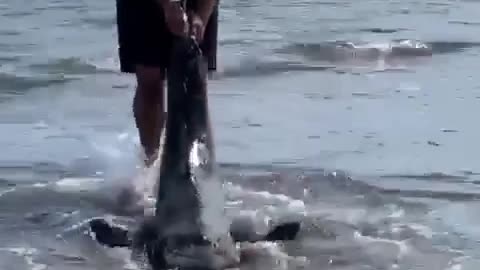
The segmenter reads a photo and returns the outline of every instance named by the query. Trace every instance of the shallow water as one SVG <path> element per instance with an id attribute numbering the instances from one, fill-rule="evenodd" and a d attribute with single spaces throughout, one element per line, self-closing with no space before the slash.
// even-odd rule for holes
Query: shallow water
<path id="1" fill-rule="evenodd" d="M 221 3 L 219 73 L 210 82 L 210 100 L 221 177 L 227 183 L 230 209 L 236 214 L 254 215 L 260 227 L 266 215 L 275 221 L 301 217 L 307 225 L 299 240 L 284 247 L 251 247 L 256 255 L 245 265 L 245 269 L 272 269 L 276 260 L 287 254 L 292 258 L 277 265 L 278 269 L 423 269 L 476 269 L 480 256 L 477 209 L 480 196 L 477 139 L 480 133 L 474 118 L 480 99 L 480 81 L 475 79 L 480 49 L 480 21 L 477 15 L 480 5 L 479 1 L 290 1 L 226 0 Z M 115 6 L 113 1 L 40 1 L 0 0 L 0 193 L 0 270 L 36 269 L 136 269 L 139 265 L 128 260 L 129 252 L 119 249 L 109 250 L 98 246 L 85 232 L 81 224 L 88 218 L 107 215 L 122 223 L 135 223 L 122 215 L 114 199 L 123 186 L 138 178 L 139 148 L 131 112 L 134 78 L 119 73 L 116 51 Z"/>

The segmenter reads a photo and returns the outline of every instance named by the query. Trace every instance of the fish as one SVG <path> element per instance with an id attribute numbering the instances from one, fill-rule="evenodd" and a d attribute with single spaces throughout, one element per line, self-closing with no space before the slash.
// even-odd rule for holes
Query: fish
<path id="1" fill-rule="evenodd" d="M 155 231 L 156 221 L 146 219 L 142 224 L 139 229 L 132 231 L 123 226 L 117 225 L 103 218 L 94 218 L 89 220 L 89 229 L 94 234 L 95 238 L 99 244 L 112 248 L 134 248 L 134 243 L 142 241 L 147 242 L 157 237 Z M 259 234 L 246 236 L 245 232 L 251 232 L 247 229 L 232 229 L 230 232 L 235 243 L 253 243 L 261 241 L 269 242 L 286 241 L 292 241 L 296 239 L 301 228 L 301 223 L 293 221 L 279 224 L 273 227 L 269 232 L 264 235 Z"/>
<path id="2" fill-rule="evenodd" d="M 217 207 L 225 198 L 221 196 L 223 192 L 220 181 L 215 176 L 216 163 L 212 132 L 208 108 L 207 81 L 208 67 L 199 45 L 193 37 L 176 37 L 173 43 L 170 64 L 167 69 L 167 84 L 168 88 L 167 103 L 168 108 L 165 137 L 162 152 L 155 214 L 156 224 L 156 234 L 158 238 L 156 247 L 161 246 L 165 262 L 159 263 L 159 269 L 163 269 L 161 263 L 166 263 L 168 267 L 201 267 L 207 269 L 223 269 L 238 262 L 240 258 L 227 225 L 228 221 L 225 215 L 223 207 Z M 209 192 L 215 194 L 219 201 L 207 205 L 210 198 Z"/>
<path id="3" fill-rule="evenodd" d="M 166 132 L 162 152 L 154 217 L 146 217 L 139 227 L 133 231 L 110 224 L 105 219 L 92 219 L 89 223 L 91 230 L 100 244 L 110 247 L 124 247 L 145 253 L 153 270 L 176 269 L 199 269 L 218 270 L 234 267 L 240 264 L 240 251 L 237 244 L 243 242 L 294 240 L 300 229 L 300 222 L 291 222 L 278 225 L 265 235 L 251 234 L 233 228 L 231 221 L 225 213 L 225 196 L 221 181 L 215 176 L 216 166 L 214 143 L 208 108 L 207 81 L 207 61 L 204 61 L 201 49 L 195 39 L 179 37 L 174 40 L 171 63 L 167 69 L 168 105 Z"/>

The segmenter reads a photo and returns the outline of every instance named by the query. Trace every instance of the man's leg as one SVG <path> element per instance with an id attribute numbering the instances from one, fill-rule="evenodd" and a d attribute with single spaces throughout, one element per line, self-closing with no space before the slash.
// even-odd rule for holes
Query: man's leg
<path id="1" fill-rule="evenodd" d="M 135 71 L 137 80 L 137 86 L 133 102 L 133 111 L 137 128 L 139 132 L 140 141 L 144 149 L 146 157 L 146 165 L 148 166 L 156 159 L 156 155 L 159 148 L 160 139 L 164 124 L 164 89 L 165 73 L 163 69 L 155 67 L 149 67 L 141 65 L 136 65 Z"/>
<path id="2" fill-rule="evenodd" d="M 117 0 L 117 21 L 118 31 L 119 53 L 121 71 L 125 73 L 135 73 L 137 81 L 137 86 L 133 103 L 133 112 L 141 143 L 144 149 L 147 165 L 155 160 L 155 154 L 159 147 L 161 132 L 164 121 L 163 113 L 164 109 L 164 98 L 163 91 L 165 75 L 164 70 L 168 65 L 172 37 L 166 26 L 163 12 L 159 7 L 156 0 Z"/>

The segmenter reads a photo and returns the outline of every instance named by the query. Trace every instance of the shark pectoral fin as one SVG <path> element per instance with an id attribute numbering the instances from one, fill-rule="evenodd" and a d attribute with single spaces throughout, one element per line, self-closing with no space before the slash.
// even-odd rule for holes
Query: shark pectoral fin
<path id="1" fill-rule="evenodd" d="M 265 241 L 281 241 L 294 240 L 299 232 L 301 227 L 301 223 L 299 222 L 287 222 L 289 223 L 284 223 L 276 226 L 265 236 L 264 236 L 262 240 Z"/>
<path id="2" fill-rule="evenodd" d="M 261 235 L 253 234 L 250 232 L 246 232 L 239 230 L 231 230 L 231 236 L 235 242 L 247 242 L 270 241 L 281 241 L 294 240 L 300 230 L 301 226 L 301 222 L 287 222 L 289 223 L 284 223 L 277 225 L 265 235 Z"/>
<path id="3" fill-rule="evenodd" d="M 101 244 L 110 247 L 131 247 L 131 240 L 129 237 L 129 233 L 126 229 L 110 224 L 104 219 L 99 218 L 89 221 L 89 225 L 91 230 L 95 235 L 96 240 Z"/>

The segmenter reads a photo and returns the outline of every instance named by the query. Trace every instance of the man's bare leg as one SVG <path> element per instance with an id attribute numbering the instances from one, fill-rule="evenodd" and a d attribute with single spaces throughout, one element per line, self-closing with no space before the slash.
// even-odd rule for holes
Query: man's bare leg
<path id="1" fill-rule="evenodd" d="M 156 159 L 156 155 L 160 144 L 160 139 L 164 124 L 164 89 L 165 73 L 163 69 L 139 65 L 136 67 L 137 87 L 133 103 L 133 111 L 137 128 L 138 128 L 140 140 L 145 152 L 146 158 L 145 162 L 148 167 Z"/>

